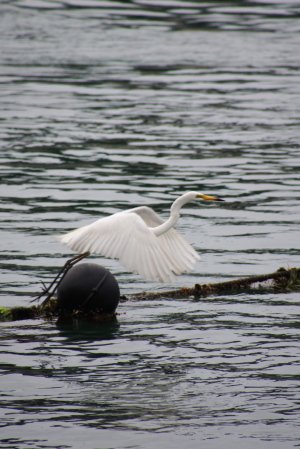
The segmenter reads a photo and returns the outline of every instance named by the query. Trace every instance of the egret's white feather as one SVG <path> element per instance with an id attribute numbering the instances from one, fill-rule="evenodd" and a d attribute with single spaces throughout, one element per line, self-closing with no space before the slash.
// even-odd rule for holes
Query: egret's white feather
<path id="1" fill-rule="evenodd" d="M 184 271 L 193 269 L 196 262 L 200 260 L 200 256 L 184 238 L 173 228 L 158 237 L 165 249 L 172 257 L 174 268 L 174 272 L 179 275 L 183 273 Z M 164 223 L 164 220 L 152 209 L 146 206 L 142 206 L 122 212 L 123 213 L 136 213 L 141 216 L 147 225 L 147 226 L 152 227 L 158 226 Z"/>
<path id="2" fill-rule="evenodd" d="M 127 270 L 138 273 L 143 277 L 152 280 L 158 280 L 165 282 L 174 279 L 173 268 L 175 271 L 175 266 L 164 246 L 160 244 L 159 240 L 151 231 L 140 216 L 134 213 L 118 213 L 111 216 L 103 218 L 91 224 L 75 230 L 67 234 L 60 237 L 60 241 L 66 244 L 75 251 L 82 253 L 84 252 L 97 253 L 109 258 L 117 258 L 120 262 Z"/>

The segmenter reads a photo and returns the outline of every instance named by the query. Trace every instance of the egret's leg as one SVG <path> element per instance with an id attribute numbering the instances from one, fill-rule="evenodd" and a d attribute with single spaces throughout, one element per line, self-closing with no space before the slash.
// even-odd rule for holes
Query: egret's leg
<path id="1" fill-rule="evenodd" d="M 69 270 L 73 266 L 81 260 L 86 257 L 90 254 L 89 252 L 85 252 L 72 258 L 68 260 L 48 287 L 47 287 L 43 284 L 44 288 L 42 292 L 34 298 L 31 302 L 35 301 L 41 298 L 42 296 L 47 295 L 45 299 L 42 303 L 43 307 L 50 299 L 55 292 L 57 288 Z"/>

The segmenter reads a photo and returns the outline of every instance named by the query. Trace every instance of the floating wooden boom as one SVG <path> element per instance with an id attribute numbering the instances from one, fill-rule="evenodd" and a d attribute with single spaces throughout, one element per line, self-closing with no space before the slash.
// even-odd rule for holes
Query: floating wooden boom
<path id="1" fill-rule="evenodd" d="M 121 299 L 127 301 L 128 299 L 141 300 L 150 300 L 162 298 L 179 298 L 194 297 L 201 298 L 217 294 L 233 294 L 250 289 L 258 289 L 266 291 L 271 289 L 275 292 L 279 293 L 280 292 L 298 290 L 300 289 L 300 268 L 291 268 L 289 269 L 281 268 L 276 271 L 268 274 L 253 276 L 218 283 L 204 284 L 195 284 L 195 287 L 187 288 L 183 287 L 179 289 L 168 291 L 152 293 L 144 292 L 133 295 L 129 298 Z"/>
<path id="2" fill-rule="evenodd" d="M 229 295 L 233 295 L 248 290 L 262 292 L 272 291 L 274 293 L 280 293 L 300 290 L 300 268 L 291 268 L 289 269 L 281 268 L 273 273 L 248 277 L 224 282 L 208 284 L 196 284 L 194 287 L 188 288 L 183 287 L 178 289 L 153 293 L 143 292 L 126 297 L 122 295 L 120 302 L 144 300 L 154 300 L 162 298 L 177 298 L 177 299 L 190 297 L 199 298 L 205 298 L 209 296 L 224 294 Z M 59 317 L 59 312 L 55 298 L 49 301 L 45 307 L 38 305 L 27 307 L 0 308 L 0 321 L 9 320 L 18 320 L 38 318 L 53 319 Z M 95 312 L 85 313 L 74 311 L 69 318 L 84 318 L 102 322 L 111 321 L 116 318 L 116 314 L 101 316 Z"/>

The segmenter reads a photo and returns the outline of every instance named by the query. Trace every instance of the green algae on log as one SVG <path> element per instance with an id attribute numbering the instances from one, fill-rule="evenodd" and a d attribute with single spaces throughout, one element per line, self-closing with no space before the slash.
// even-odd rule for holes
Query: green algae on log
<path id="1" fill-rule="evenodd" d="M 62 322 L 66 322 L 74 319 L 79 320 L 85 320 L 96 323 L 104 323 L 116 321 L 116 313 L 100 313 L 96 310 L 87 312 L 77 310 L 67 313 L 63 311 L 59 310 L 56 298 L 51 298 L 51 299 L 46 306 L 37 305 L 26 307 L 0 308 L 0 321 L 13 321 L 42 318 L 48 320 L 58 319 Z"/>

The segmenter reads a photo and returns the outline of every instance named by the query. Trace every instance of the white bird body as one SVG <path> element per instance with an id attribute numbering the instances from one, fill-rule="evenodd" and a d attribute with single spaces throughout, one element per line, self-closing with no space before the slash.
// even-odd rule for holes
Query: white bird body
<path id="1" fill-rule="evenodd" d="M 216 201 L 223 201 L 197 192 L 188 192 L 177 199 L 172 205 L 169 219 L 165 222 L 151 207 L 143 206 L 130 209 L 99 219 L 91 224 L 74 230 L 60 237 L 60 241 L 81 254 L 86 252 L 100 254 L 108 258 L 119 259 L 119 261 L 127 270 L 140 275 L 146 279 L 163 282 L 173 282 L 177 276 L 188 270 L 192 270 L 200 256 L 192 247 L 173 227 L 180 215 L 179 211 L 184 204 L 196 199 L 204 199 Z"/>

